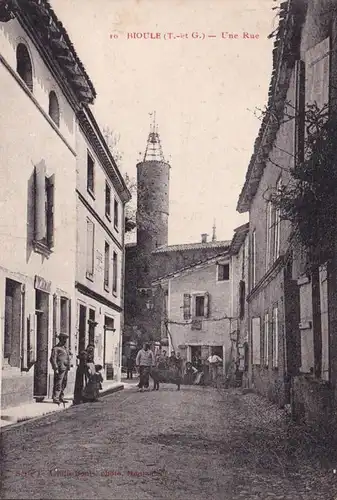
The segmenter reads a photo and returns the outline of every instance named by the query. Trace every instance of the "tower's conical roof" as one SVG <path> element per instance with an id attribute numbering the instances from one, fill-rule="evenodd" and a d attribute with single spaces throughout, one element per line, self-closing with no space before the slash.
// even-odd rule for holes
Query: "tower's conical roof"
<path id="1" fill-rule="evenodd" d="M 160 139 L 158 131 L 158 126 L 156 123 L 156 113 L 155 111 L 149 115 L 152 116 L 152 121 L 150 127 L 150 131 L 147 142 L 146 149 L 144 154 L 143 161 L 158 161 L 165 162 L 165 159 L 163 153 Z"/>

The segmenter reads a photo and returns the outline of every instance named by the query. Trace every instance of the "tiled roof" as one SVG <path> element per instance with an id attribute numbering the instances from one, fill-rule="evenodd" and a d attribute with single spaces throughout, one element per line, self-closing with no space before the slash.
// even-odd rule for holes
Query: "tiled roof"
<path id="1" fill-rule="evenodd" d="M 77 54 L 64 26 L 55 13 L 48 0 L 16 0 L 11 3 L 11 11 L 13 16 L 17 16 L 22 23 L 30 30 L 32 36 L 40 46 L 42 52 L 45 51 L 51 57 L 56 60 L 73 91 L 81 103 L 92 104 L 96 96 L 96 91 L 80 59 Z"/>
<path id="2" fill-rule="evenodd" d="M 249 231 L 249 223 L 240 226 L 234 230 L 234 235 L 232 239 L 230 251 L 232 255 L 233 255 L 237 254 L 244 242 L 247 235 Z"/>
<path id="3" fill-rule="evenodd" d="M 269 86 L 267 110 L 263 117 L 257 139 L 255 140 L 253 153 L 248 168 L 244 185 L 240 194 L 237 206 L 238 212 L 242 213 L 249 210 L 250 203 L 257 191 L 258 186 L 263 173 L 264 167 L 281 121 L 277 115 L 283 107 L 286 96 L 287 88 L 287 75 L 282 82 L 281 65 L 286 58 L 290 61 L 289 44 L 289 39 L 292 34 L 291 24 L 293 20 L 292 14 L 292 8 L 295 0 L 288 0 L 280 4 L 279 11 L 279 24 L 276 32 L 273 53 L 273 61 L 271 81 Z"/>
<path id="4" fill-rule="evenodd" d="M 223 258 L 229 256 L 229 252 L 227 251 L 223 251 L 220 253 L 215 255 L 191 264 L 175 271 L 162 276 L 156 279 L 152 284 L 157 284 L 163 280 L 169 279 L 177 276 L 185 272 L 194 270 L 217 261 L 218 259 Z"/>
<path id="5" fill-rule="evenodd" d="M 184 251 L 204 249 L 225 248 L 230 247 L 231 241 L 214 241 L 210 242 L 203 243 L 201 242 L 188 244 L 166 245 L 159 247 L 151 253 L 162 253 L 169 252 Z"/>

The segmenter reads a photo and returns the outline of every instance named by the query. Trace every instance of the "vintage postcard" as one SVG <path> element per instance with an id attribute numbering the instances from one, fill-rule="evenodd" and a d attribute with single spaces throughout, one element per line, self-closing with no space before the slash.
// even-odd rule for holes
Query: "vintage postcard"
<path id="1" fill-rule="evenodd" d="M 337 0 L 0 0 L 0 285 L 1 499 L 106 499 L 337 500 L 337 216 L 337 104 Z"/>

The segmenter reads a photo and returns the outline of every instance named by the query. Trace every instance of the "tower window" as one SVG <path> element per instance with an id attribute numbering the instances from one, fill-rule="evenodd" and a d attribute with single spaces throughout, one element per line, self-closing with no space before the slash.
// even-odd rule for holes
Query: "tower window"
<path id="1" fill-rule="evenodd" d="M 19 43 L 17 47 L 16 55 L 17 63 L 17 72 L 22 79 L 24 81 L 31 92 L 33 91 L 33 76 L 31 60 L 29 54 L 27 47 L 23 43 Z"/>
<path id="2" fill-rule="evenodd" d="M 51 91 L 49 94 L 49 115 L 57 126 L 59 126 L 60 122 L 60 118 L 59 105 L 57 97 L 55 92 Z"/>

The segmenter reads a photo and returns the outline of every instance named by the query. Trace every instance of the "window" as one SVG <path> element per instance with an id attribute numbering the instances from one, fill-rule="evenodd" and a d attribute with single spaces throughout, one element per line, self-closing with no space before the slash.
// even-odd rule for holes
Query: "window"
<path id="1" fill-rule="evenodd" d="M 256 232 L 255 229 L 252 233 L 251 238 L 251 284 L 252 284 L 251 288 L 253 288 L 256 284 Z"/>
<path id="2" fill-rule="evenodd" d="M 48 255 L 54 246 L 54 202 L 55 176 L 53 175 L 49 177 L 46 176 L 46 166 L 43 160 L 35 167 L 34 178 L 34 243 L 35 251 Z"/>
<path id="3" fill-rule="evenodd" d="M 104 260 L 104 288 L 107 290 L 109 290 L 109 281 L 110 261 L 110 245 L 106 242 L 105 241 Z"/>
<path id="4" fill-rule="evenodd" d="M 239 302 L 240 312 L 239 316 L 241 320 L 244 318 L 245 312 L 245 302 L 246 296 L 245 285 L 245 281 L 241 280 L 239 286 Z"/>
<path id="5" fill-rule="evenodd" d="M 264 327 L 263 356 L 263 362 L 264 366 L 268 367 L 269 357 L 269 315 L 270 314 L 266 313 L 264 319 Z"/>
<path id="6" fill-rule="evenodd" d="M 274 230 L 274 226 L 273 222 L 274 214 L 273 206 L 270 200 L 267 203 L 267 210 L 266 208 L 267 216 L 267 221 L 266 242 L 266 271 L 268 270 L 272 261 L 272 257 L 271 253 L 272 243 L 274 240 L 273 232 Z"/>
<path id="7" fill-rule="evenodd" d="M 273 259 L 274 261 L 278 259 L 280 255 L 280 225 L 281 227 L 280 210 L 278 206 L 275 210 L 275 221 L 274 238 Z M 278 195 L 280 194 L 282 187 L 282 183 L 281 179 L 279 179 L 276 185 L 276 190 Z"/>
<path id="8" fill-rule="evenodd" d="M 88 333 L 88 343 L 91 344 L 95 345 L 95 329 L 97 325 L 96 321 L 95 320 L 95 310 L 93 309 L 89 309 L 89 313 L 88 326 L 89 324 Z"/>
<path id="9" fill-rule="evenodd" d="M 33 91 L 33 76 L 31 60 L 29 54 L 27 47 L 21 43 L 17 47 L 16 55 L 17 63 L 17 72 L 22 79 L 25 83 L 31 92 Z"/>
<path id="10" fill-rule="evenodd" d="M 260 365 L 261 351 L 260 352 L 261 340 L 260 319 L 260 317 L 255 317 L 251 319 L 252 345 L 252 361 L 253 365 Z"/>
<path id="11" fill-rule="evenodd" d="M 59 105 L 57 97 L 55 92 L 51 91 L 49 94 L 49 115 L 57 126 L 61 125 L 60 124 L 60 118 Z"/>
<path id="12" fill-rule="evenodd" d="M 117 294 L 118 267 L 117 254 L 116 252 L 113 252 L 113 283 L 112 292 L 115 294 Z"/>
<path id="13" fill-rule="evenodd" d="M 273 311 L 272 321 L 272 325 L 273 333 L 272 331 L 273 337 L 273 353 L 272 360 L 273 368 L 277 368 L 278 366 L 278 348 L 279 342 L 278 327 L 279 329 L 278 320 L 278 308 L 274 306 Z"/>
<path id="14" fill-rule="evenodd" d="M 195 316 L 198 317 L 202 317 L 204 316 L 204 312 L 205 298 L 204 296 L 196 296 L 195 301 Z"/>
<path id="15" fill-rule="evenodd" d="M 115 229 L 118 229 L 119 221 L 119 207 L 118 202 L 115 198 L 114 203 L 114 225 Z"/>
<path id="16" fill-rule="evenodd" d="M 109 220 L 110 220 L 111 216 L 111 189 L 108 183 L 106 181 L 105 188 L 105 213 Z"/>
<path id="17" fill-rule="evenodd" d="M 296 61 L 296 91 L 295 126 L 295 155 L 296 161 L 295 166 L 301 163 L 304 159 L 305 128 L 305 65 L 303 61 L 299 60 L 300 61 Z"/>
<path id="18" fill-rule="evenodd" d="M 228 281 L 229 279 L 229 264 L 218 264 L 217 267 L 217 280 L 220 281 Z"/>
<path id="19" fill-rule="evenodd" d="M 94 175 L 94 161 L 88 151 L 87 153 L 87 188 L 88 192 L 92 195 L 94 195 L 95 189 L 94 180 L 95 182 Z"/>
<path id="20" fill-rule="evenodd" d="M 93 279 L 94 271 L 94 224 L 88 217 L 87 220 L 87 235 L 86 254 L 87 258 L 86 269 L 86 277 L 92 280 Z"/>

